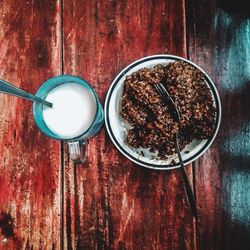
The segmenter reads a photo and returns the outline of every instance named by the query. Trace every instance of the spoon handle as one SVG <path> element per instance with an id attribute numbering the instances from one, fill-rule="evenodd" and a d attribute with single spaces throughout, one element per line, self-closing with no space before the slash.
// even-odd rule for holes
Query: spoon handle
<path id="1" fill-rule="evenodd" d="M 39 102 L 47 106 L 52 107 L 52 103 L 48 102 L 43 99 L 29 93 L 23 90 L 18 88 L 10 83 L 7 82 L 3 80 L 0 80 L 0 92 L 6 93 L 11 95 L 19 97 L 33 101 Z"/>

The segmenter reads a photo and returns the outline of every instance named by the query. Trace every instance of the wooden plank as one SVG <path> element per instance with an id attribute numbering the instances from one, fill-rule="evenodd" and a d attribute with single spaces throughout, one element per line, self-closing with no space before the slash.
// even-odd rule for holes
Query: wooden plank
<path id="1" fill-rule="evenodd" d="M 80 166 L 73 166 L 70 162 L 65 147 L 65 222 L 64 247 L 70 249 L 196 249 L 195 236 L 195 227 L 185 196 L 182 179 L 179 171 L 164 172 L 147 170 L 133 164 L 118 153 L 104 130 L 91 140 L 88 151 L 88 161 Z M 120 70 L 131 62 L 144 56 L 159 53 L 170 53 L 186 57 L 184 1 L 180 0 L 156 1 L 136 1 L 132 0 L 124 1 L 63 1 L 64 38 L 64 73 L 80 75 L 88 81 L 96 90 L 102 102 L 111 83 Z M 189 166 L 189 173 L 192 177 L 192 172 Z"/>
<path id="2" fill-rule="evenodd" d="M 60 144 L 45 137 L 34 124 L 32 113 L 32 106 L 30 102 L 6 95 L 0 94 L 0 199 L 0 249 L 58 249 L 60 245 L 60 209 L 59 181 L 60 159 Z M 59 2 L 50 0 L 40 1 L 10 1 L 0 1 L 0 77 L 32 93 L 36 91 L 42 82 L 51 77 L 60 73 L 61 58 L 60 53 L 60 37 Z"/>
<path id="3" fill-rule="evenodd" d="M 249 217 L 250 211 L 250 198 L 249 151 L 250 140 L 249 127 L 249 74 L 250 64 L 248 59 L 250 55 L 250 22 L 245 16 L 245 12 L 240 12 L 243 1 L 228 1 L 220 1 L 222 5 L 217 6 L 215 1 L 188 1 L 188 23 L 189 51 L 190 59 L 205 69 L 215 81 L 220 93 L 222 101 L 222 123 L 218 138 L 209 151 L 197 162 L 195 170 L 195 184 L 197 199 L 201 217 L 197 226 L 197 244 L 199 249 L 250 249 L 250 221 Z M 237 4 L 237 9 L 230 9 L 233 2 Z"/>

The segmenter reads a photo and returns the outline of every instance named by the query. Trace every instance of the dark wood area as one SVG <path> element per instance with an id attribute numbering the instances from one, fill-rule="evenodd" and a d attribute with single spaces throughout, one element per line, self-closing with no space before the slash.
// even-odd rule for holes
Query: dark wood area
<path id="1" fill-rule="evenodd" d="M 249 66 L 248 58 L 250 54 L 249 48 L 250 44 L 250 20 L 244 8 L 246 4 L 242 1 L 228 1 L 228 5 L 223 1 L 207 1 L 201 5 L 198 1 L 189 1 L 187 8 L 188 51 L 190 59 L 205 69 L 216 83 L 222 102 L 222 119 L 220 131 L 216 140 L 212 147 L 199 161 L 195 162 L 195 187 L 200 215 L 200 219 L 197 223 L 197 249 L 250 249 L 250 222 L 249 218 L 250 206 L 250 179 L 249 170 L 250 165 L 248 153 L 249 147 L 249 135 L 250 101 L 248 94 L 250 89 Z"/>
<path id="2" fill-rule="evenodd" d="M 172 249 L 223 249 L 241 250 L 250 248 L 250 170 L 249 166 L 250 132 L 250 99 L 248 95 L 250 88 L 250 15 L 239 0 L 236 9 L 232 0 L 228 4 L 224 1 L 172 0 L 141 1 L 129 0 L 109 1 L 53 0 L 17 2 L 12 0 L 0 1 L 0 77 L 32 93 L 48 78 L 62 74 L 73 74 L 82 77 L 93 86 L 103 104 L 109 87 L 117 74 L 130 63 L 144 56 L 155 54 L 171 54 L 188 58 L 203 68 L 213 79 L 221 96 L 223 117 L 220 131 L 211 148 L 187 170 L 196 195 L 199 217 L 197 221 L 193 220 L 186 198 L 183 183 L 179 170 L 165 171 L 152 171 L 133 164 L 116 150 L 104 128 L 98 135 L 90 140 L 87 163 L 75 166 L 69 159 L 67 146 L 44 136 L 35 125 L 32 115 L 32 103 L 0 93 L 0 249 Z"/>

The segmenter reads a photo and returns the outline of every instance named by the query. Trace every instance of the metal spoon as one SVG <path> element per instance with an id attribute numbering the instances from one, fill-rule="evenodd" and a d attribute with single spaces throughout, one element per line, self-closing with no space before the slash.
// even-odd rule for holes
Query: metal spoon
<path id="1" fill-rule="evenodd" d="M 47 106 L 51 108 L 53 105 L 53 104 L 43 99 L 29 93 L 15 86 L 10 83 L 3 80 L 0 80 L 0 92 L 1 92 L 15 96 L 23 98 L 28 100 L 42 103 L 42 104 Z"/>
<path id="2" fill-rule="evenodd" d="M 179 159 L 181 170 L 185 185 L 186 193 L 188 198 L 189 204 L 191 208 L 193 216 L 197 219 L 198 215 L 197 211 L 195 198 L 186 172 L 185 168 L 180 151 L 178 140 L 178 133 L 177 131 L 174 137 L 175 141 L 175 149 L 177 153 Z M 174 121 L 179 123 L 180 121 L 180 116 L 179 111 L 170 95 L 167 90 L 162 83 L 160 83 L 154 85 L 155 89 L 162 99 L 162 100 L 168 107 Z"/>

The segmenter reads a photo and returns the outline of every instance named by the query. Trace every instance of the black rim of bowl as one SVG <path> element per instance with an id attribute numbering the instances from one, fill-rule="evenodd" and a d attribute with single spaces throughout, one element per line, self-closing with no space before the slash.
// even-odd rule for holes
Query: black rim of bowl
<path id="1" fill-rule="evenodd" d="M 154 164 L 143 161 L 135 157 L 127 152 L 124 148 L 117 140 L 112 130 L 108 113 L 109 110 L 110 100 L 114 89 L 124 75 L 125 75 L 132 69 L 140 64 L 144 63 L 148 61 L 163 59 L 167 60 L 184 61 L 198 69 L 203 73 L 206 81 L 209 86 L 211 91 L 212 91 L 215 103 L 216 113 L 216 119 L 215 123 L 213 136 L 209 139 L 206 142 L 199 151 L 184 161 L 184 164 L 187 165 L 197 159 L 203 154 L 204 154 L 211 145 L 215 138 L 218 132 L 220 124 L 221 116 L 221 105 L 218 93 L 214 83 L 213 82 L 205 71 L 197 65 L 190 61 L 184 58 L 172 55 L 154 55 L 152 56 L 144 57 L 132 63 L 122 70 L 114 80 L 111 85 L 107 94 L 105 102 L 105 121 L 107 130 L 110 137 L 113 142 L 120 152 L 124 155 L 129 159 L 141 166 L 152 169 L 163 170 L 167 170 L 178 168 L 180 167 L 179 162 L 172 164 Z"/>

